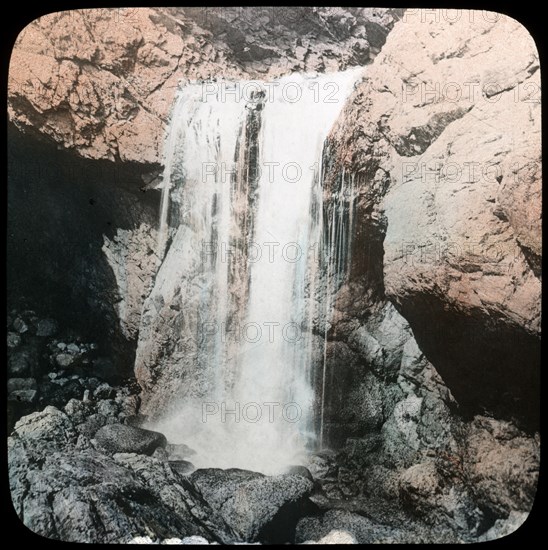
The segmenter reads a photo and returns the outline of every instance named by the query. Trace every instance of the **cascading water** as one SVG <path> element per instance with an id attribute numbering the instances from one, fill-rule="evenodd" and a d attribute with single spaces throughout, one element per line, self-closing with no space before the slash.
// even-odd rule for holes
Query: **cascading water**
<path id="1" fill-rule="evenodd" d="M 184 442 L 198 452 L 192 459 L 197 467 L 237 467 L 272 473 L 303 460 L 307 448 L 317 443 L 318 431 L 314 416 L 322 399 L 314 395 L 314 368 L 323 361 L 323 337 L 314 325 L 317 315 L 318 255 L 326 236 L 322 224 L 321 166 L 323 144 L 361 70 L 319 75 L 290 75 L 272 83 L 258 82 L 188 84 L 178 94 L 165 147 L 165 168 L 157 255 L 164 258 L 156 286 L 181 285 L 181 308 L 193 303 L 200 313 L 185 320 L 192 325 L 197 342 L 195 358 L 196 376 L 207 380 L 194 395 L 182 396 L 178 407 L 156 425 L 170 440 Z"/>

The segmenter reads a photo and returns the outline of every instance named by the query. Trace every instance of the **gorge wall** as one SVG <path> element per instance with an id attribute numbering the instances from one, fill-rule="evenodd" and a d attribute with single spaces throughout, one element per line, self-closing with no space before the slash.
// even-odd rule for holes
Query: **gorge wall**
<path id="1" fill-rule="evenodd" d="M 10 170 L 9 251 L 8 281 L 10 296 L 24 295 L 29 286 L 48 288 L 51 299 L 43 309 L 70 324 L 84 317 L 120 357 L 134 357 L 140 335 L 143 309 L 162 261 L 154 253 L 157 235 L 163 140 L 179 79 L 271 78 L 297 71 L 330 71 L 368 64 L 366 75 L 349 98 L 327 142 L 323 160 L 324 207 L 331 213 L 337 191 L 353 189 L 345 209 L 353 208 L 352 260 L 342 284 L 335 288 L 326 352 L 326 444 L 339 452 L 335 466 L 328 452 L 316 464 L 327 472 L 321 486 L 329 498 L 379 497 L 402 504 L 436 526 L 466 535 L 482 536 L 499 519 L 520 524 L 534 500 L 539 466 L 539 406 L 541 261 L 541 159 L 539 59 L 532 39 L 519 22 L 487 11 L 435 19 L 416 11 L 355 8 L 287 8 L 281 12 L 266 8 L 252 12 L 236 8 L 199 10 L 161 9 L 94 10 L 53 13 L 31 24 L 21 33 L 12 55 L 9 80 Z M 152 347 L 138 352 L 136 376 L 143 389 L 141 411 L 154 417 L 170 405 L 180 373 L 180 351 L 172 341 L 180 332 L 174 303 L 156 304 L 155 329 L 165 336 Z M 46 169 L 40 177 L 20 168 L 30 158 Z M 330 529 L 326 518 L 309 524 L 310 533 Z M 121 361 L 118 368 L 128 372 L 134 363 Z M 32 265 L 37 256 L 43 268 L 37 274 Z"/>

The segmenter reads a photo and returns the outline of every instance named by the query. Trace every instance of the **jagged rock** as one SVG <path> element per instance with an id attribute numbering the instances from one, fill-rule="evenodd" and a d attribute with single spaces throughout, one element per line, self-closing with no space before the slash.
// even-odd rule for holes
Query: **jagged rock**
<path id="1" fill-rule="evenodd" d="M 303 517 L 298 521 L 296 532 L 296 543 L 302 543 L 306 541 L 318 540 L 328 536 L 332 531 L 343 531 L 352 537 L 360 544 L 368 544 L 428 542 L 456 542 L 456 538 L 449 533 L 441 531 L 437 532 L 431 531 L 418 524 L 394 527 L 394 525 L 377 522 L 358 514 L 349 511 L 339 510 L 331 510 L 320 516 Z"/>
<path id="2" fill-rule="evenodd" d="M 113 399 L 116 395 L 116 390 L 107 383 L 101 383 L 93 392 L 94 397 L 98 400 L 103 399 Z"/>
<path id="3" fill-rule="evenodd" d="M 99 447 L 110 453 L 134 453 L 152 455 L 155 449 L 159 447 L 164 447 L 167 443 L 165 436 L 161 433 L 120 424 L 109 424 L 99 429 L 95 435 L 95 438 Z"/>
<path id="4" fill-rule="evenodd" d="M 292 465 L 294 466 L 289 466 L 284 473 L 286 473 L 290 475 L 299 475 L 313 481 L 313 477 L 309 469 L 304 466 L 298 465 Z"/>
<path id="5" fill-rule="evenodd" d="M 52 319 L 43 319 L 38 322 L 36 328 L 36 336 L 46 337 L 53 336 L 58 330 L 58 325 L 56 321 Z"/>
<path id="6" fill-rule="evenodd" d="M 303 476 L 286 474 L 268 477 L 259 473 L 236 469 L 221 470 L 217 469 L 201 469 L 190 475 L 189 479 L 200 491 L 204 498 L 234 530 L 242 541 L 256 541 L 264 538 L 282 541 L 289 536 L 298 516 L 299 510 L 305 507 L 307 497 L 312 491 L 313 483 Z"/>
<path id="7" fill-rule="evenodd" d="M 71 443 L 75 443 L 76 435 L 73 426 L 66 414 L 52 406 L 47 406 L 42 412 L 36 412 L 22 418 L 15 424 L 14 433 L 28 444 L 38 447 L 44 452 L 48 450 L 62 449 Z"/>
<path id="8" fill-rule="evenodd" d="M 467 446 L 463 468 L 469 477 L 471 487 L 475 497 L 482 507 L 489 509 L 496 517 L 505 516 L 512 512 L 522 512 L 531 508 L 537 489 L 540 458 L 539 444 L 537 440 L 527 436 L 510 423 L 484 417 L 476 417 L 469 427 L 466 439 Z"/>
<path id="9" fill-rule="evenodd" d="M 14 506 L 23 523 L 34 532 L 45 537 L 74 542 L 96 543 L 100 541 L 108 543 L 126 541 L 139 533 L 148 532 L 156 539 L 197 534 L 219 540 L 205 525 L 208 515 L 214 514 L 206 504 L 197 500 L 189 490 L 183 491 L 171 472 L 155 471 L 154 487 L 150 487 L 140 475 L 131 468 L 93 450 L 64 451 L 43 454 L 38 462 L 35 453 L 42 453 L 43 449 L 32 449 L 27 444 L 27 434 L 23 437 L 9 438 L 9 456 L 10 488 Z M 178 490 L 178 500 L 168 495 Z M 204 521 L 197 517 L 199 512 L 204 517 Z"/>

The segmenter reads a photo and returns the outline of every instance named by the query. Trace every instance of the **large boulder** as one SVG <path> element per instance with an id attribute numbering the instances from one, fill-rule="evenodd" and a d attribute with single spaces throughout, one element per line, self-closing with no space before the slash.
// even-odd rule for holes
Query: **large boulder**
<path id="1" fill-rule="evenodd" d="M 313 482 L 309 479 L 300 475 L 284 474 L 276 476 L 265 476 L 259 473 L 236 469 L 204 469 L 195 471 L 189 478 L 190 482 L 196 486 L 208 504 L 229 524 L 241 541 L 290 542 L 294 535 L 295 524 L 298 518 L 307 508 L 307 496 L 312 492 Z"/>
<path id="2" fill-rule="evenodd" d="M 158 447 L 164 448 L 168 443 L 164 435 L 158 432 L 121 424 L 107 424 L 98 430 L 95 434 L 95 438 L 98 446 L 106 452 L 111 453 L 135 453 L 148 455 L 152 455 Z"/>
<path id="3" fill-rule="evenodd" d="M 31 445 L 39 447 L 42 451 L 57 449 L 61 449 L 70 444 L 75 442 L 77 435 L 71 422 L 65 413 L 52 406 L 47 406 L 43 411 L 34 413 L 23 417 L 15 424 L 14 433 L 17 437 L 24 439 L 27 445 Z"/>
<path id="4" fill-rule="evenodd" d="M 9 440 L 9 463 L 11 496 L 16 511 L 23 522 L 31 531 L 47 538 L 80 543 L 116 543 L 125 542 L 144 532 L 150 533 L 154 538 L 165 538 L 197 535 L 206 537 L 211 540 L 218 540 L 197 516 L 198 512 L 205 519 L 214 513 L 202 501 L 194 499 L 191 493 L 180 486 L 181 481 L 170 471 L 161 472 L 154 476 L 154 485 L 145 483 L 146 474 L 140 475 L 129 468 L 93 450 L 66 450 L 43 455 L 40 462 L 25 438 L 14 437 Z"/>

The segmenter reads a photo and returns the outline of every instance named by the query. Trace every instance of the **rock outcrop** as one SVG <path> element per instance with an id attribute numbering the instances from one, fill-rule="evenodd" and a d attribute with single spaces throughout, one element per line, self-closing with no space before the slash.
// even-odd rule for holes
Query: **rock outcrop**
<path id="1" fill-rule="evenodd" d="M 162 162 L 162 148 L 167 119 L 180 80 L 247 78 L 271 78 L 294 71 L 340 70 L 350 66 L 367 64 L 378 53 L 390 28 L 401 14 L 401 10 L 363 8 L 219 8 L 135 8 L 74 10 L 49 14 L 31 23 L 19 35 L 11 56 L 9 78 L 9 118 L 21 129 L 43 134 L 84 157 L 154 165 Z"/>
<path id="2" fill-rule="evenodd" d="M 388 298 L 408 322 L 420 347 L 455 397 L 463 414 L 488 413 L 513 418 L 532 431 L 538 424 L 538 382 L 539 370 L 541 215 L 540 83 L 538 54 L 530 35 L 519 23 L 502 15 L 478 12 L 472 21 L 463 16 L 432 21 L 411 10 L 394 28 L 382 50 L 351 99 L 331 136 L 326 195 L 340 179 L 342 168 L 359 182 L 356 204 L 362 236 L 357 234 L 353 249 L 356 258 L 362 256 L 367 240 L 383 243 L 368 258 L 368 265 L 354 265 L 349 279 L 369 298 L 368 311 Z M 341 299 L 336 307 L 345 308 Z"/>

